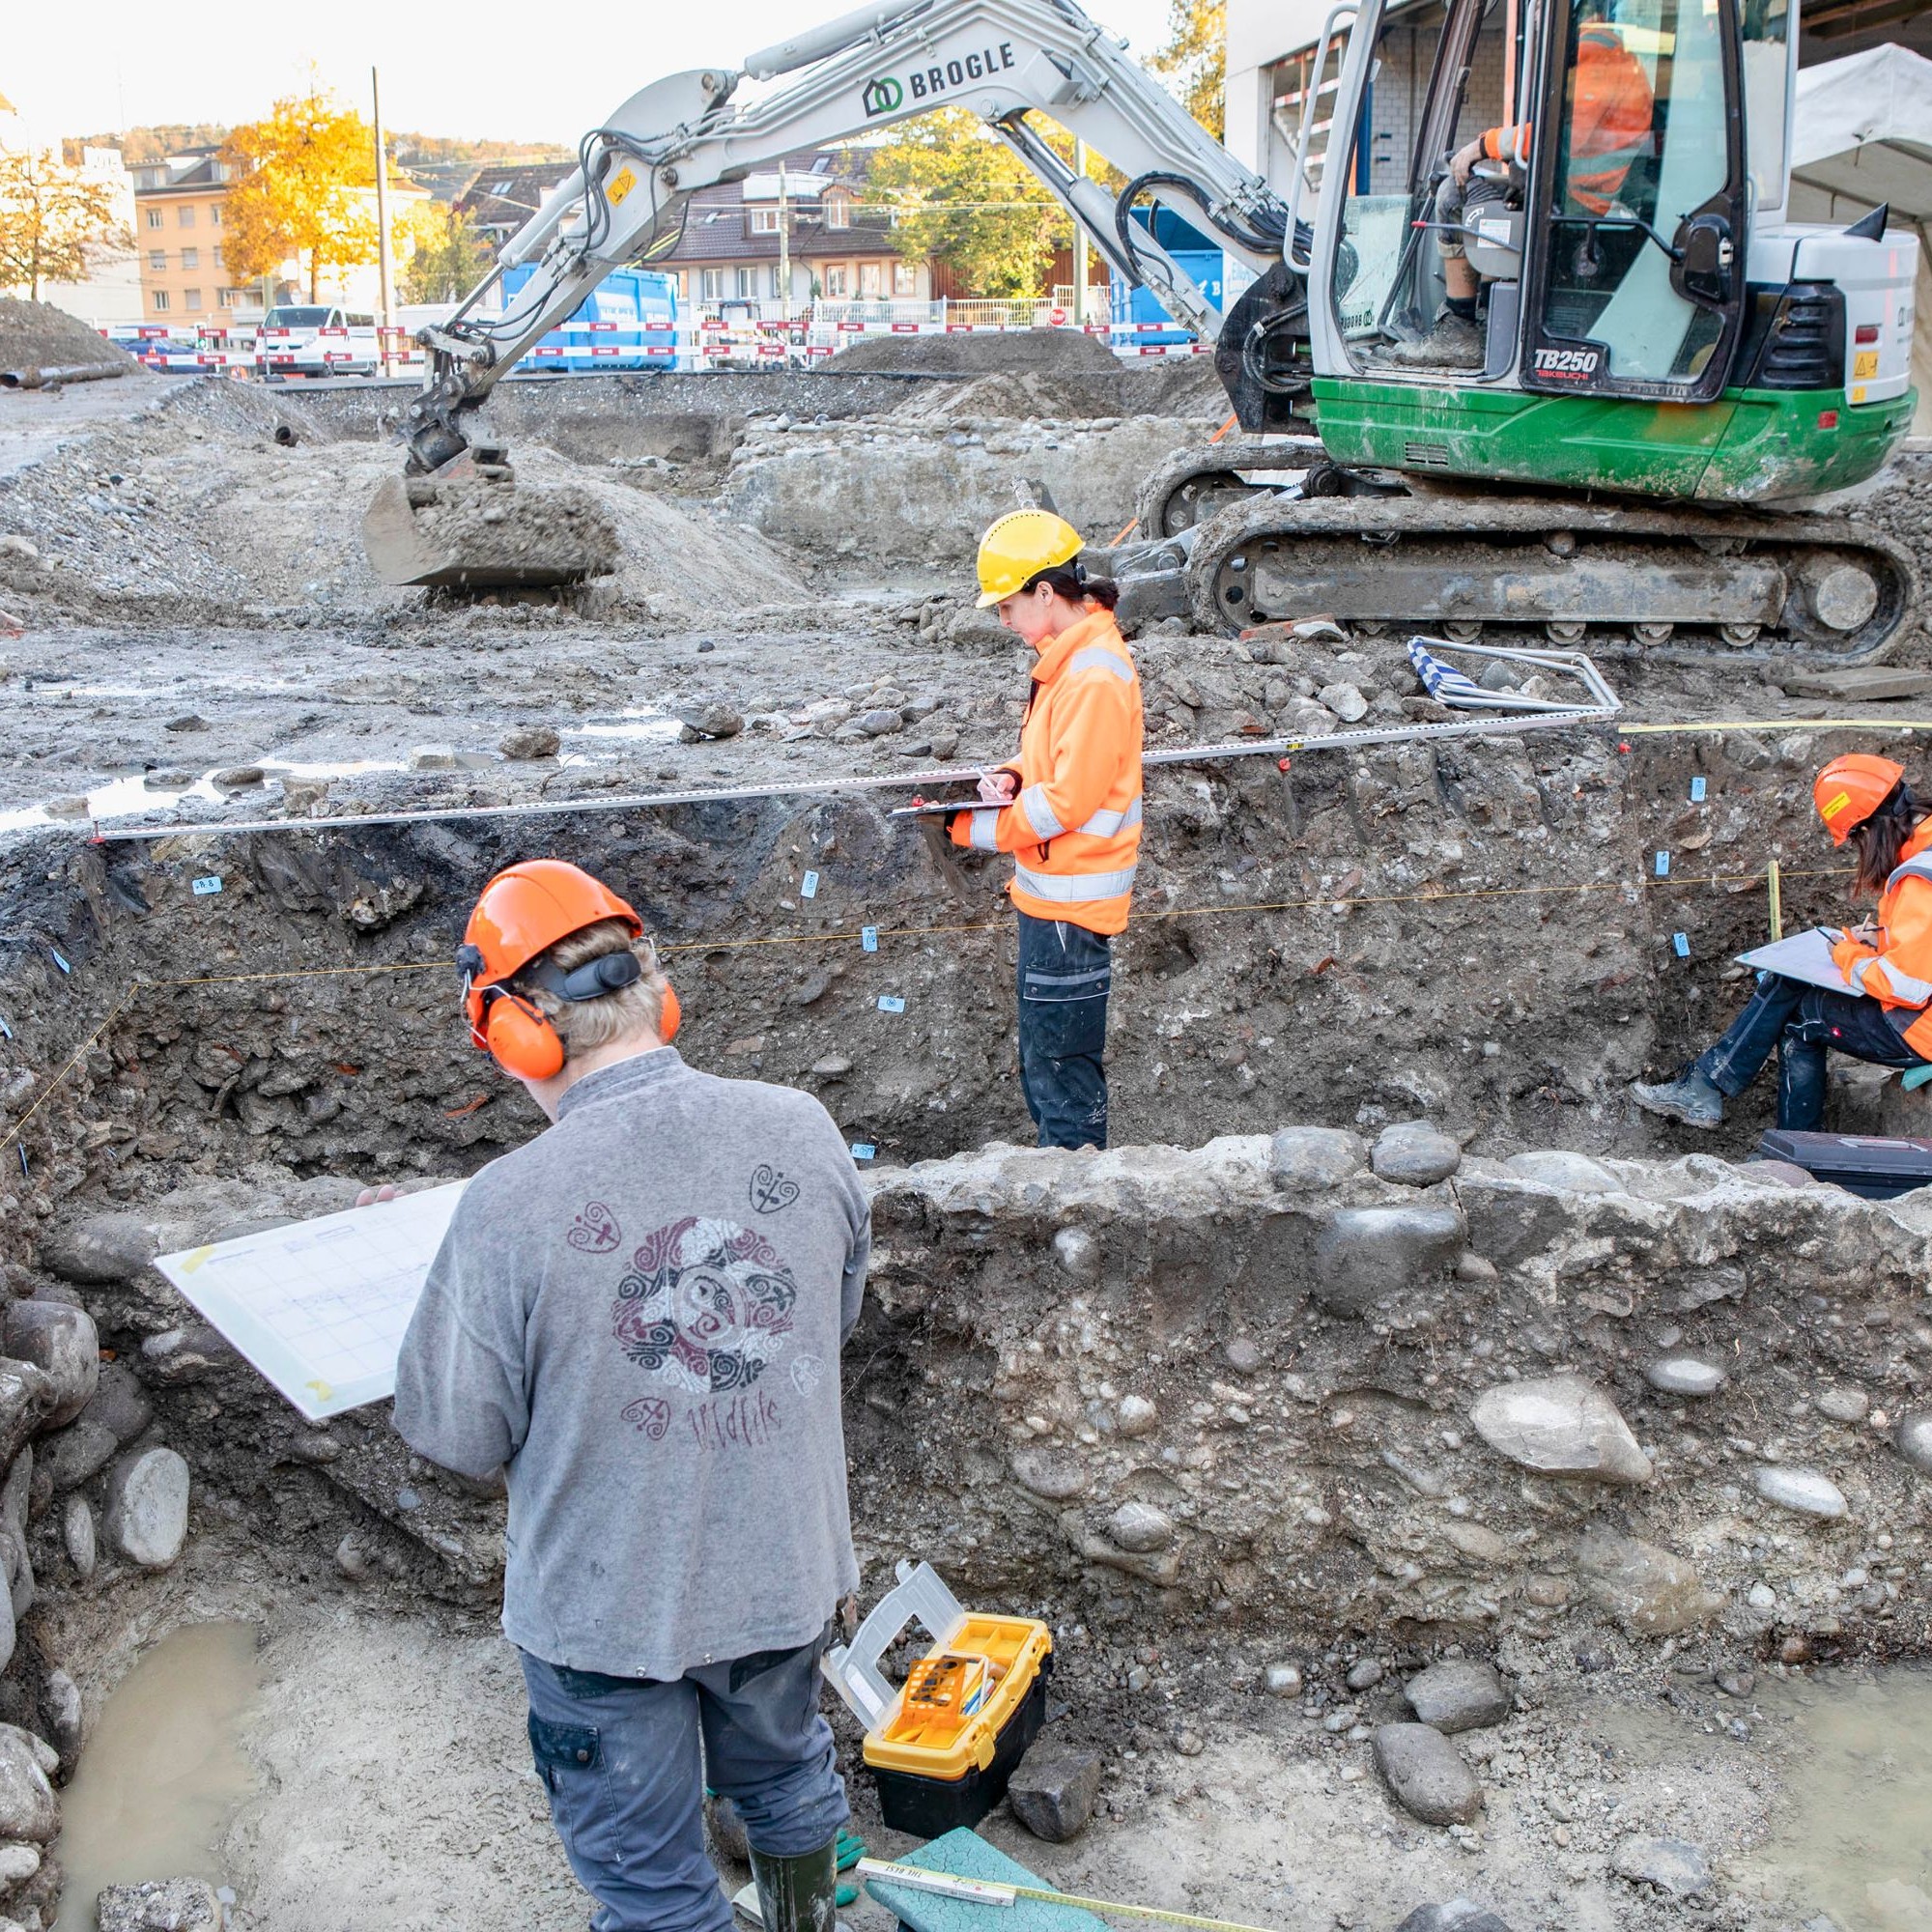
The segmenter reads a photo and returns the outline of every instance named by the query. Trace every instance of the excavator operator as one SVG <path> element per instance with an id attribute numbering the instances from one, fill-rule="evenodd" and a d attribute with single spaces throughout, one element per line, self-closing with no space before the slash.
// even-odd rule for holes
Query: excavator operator
<path id="1" fill-rule="evenodd" d="M 1569 143 L 1564 186 L 1566 203 L 1586 214 L 1608 215 L 1634 162 L 1654 152 L 1655 96 L 1643 64 L 1630 51 L 1604 0 L 1580 0 L 1576 10 L 1575 56 L 1570 73 Z M 1480 367 L 1484 360 L 1484 339 L 1475 318 L 1481 279 L 1466 258 L 1463 236 L 1471 211 L 1482 203 L 1501 200 L 1508 191 L 1504 181 L 1473 173 L 1481 162 L 1507 163 L 1520 149 L 1527 155 L 1533 128 L 1528 123 L 1490 128 L 1453 154 L 1436 194 L 1434 219 L 1445 284 L 1445 304 L 1431 333 L 1403 351 L 1402 361 L 1447 368 Z"/>

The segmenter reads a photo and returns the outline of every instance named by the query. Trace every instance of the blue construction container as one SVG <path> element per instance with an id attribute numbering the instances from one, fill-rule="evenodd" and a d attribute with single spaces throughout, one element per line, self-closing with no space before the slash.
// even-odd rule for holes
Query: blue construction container
<path id="1" fill-rule="evenodd" d="M 1150 213 L 1153 217 L 1152 237 L 1193 279 L 1215 309 L 1223 306 L 1224 255 L 1221 247 L 1169 208 L 1137 207 L 1130 217 L 1141 230 L 1148 229 Z M 1116 346 L 1159 346 L 1192 341 L 1192 331 L 1175 326 L 1151 289 L 1133 286 L 1116 270 L 1110 273 L 1110 319 L 1117 325 L 1169 324 L 1161 328 L 1116 333 Z"/>
<path id="2" fill-rule="evenodd" d="M 579 373 L 674 368 L 676 361 L 677 294 L 673 278 L 659 272 L 626 270 L 612 272 L 591 292 L 569 319 L 545 334 L 524 356 L 519 368 L 534 373 Z M 534 265 L 525 264 L 506 270 L 503 283 L 506 304 L 514 308 L 516 298 L 534 272 Z"/>

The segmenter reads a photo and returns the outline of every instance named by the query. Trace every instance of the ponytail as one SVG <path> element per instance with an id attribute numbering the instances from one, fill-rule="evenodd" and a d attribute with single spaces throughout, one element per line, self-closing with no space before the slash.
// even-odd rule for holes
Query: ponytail
<path id="1" fill-rule="evenodd" d="M 1880 895 L 1897 865 L 1901 849 L 1920 820 L 1926 816 L 1926 808 L 1916 799 L 1909 784 L 1901 779 L 1872 814 L 1854 829 L 1850 837 L 1858 861 L 1855 890 L 1861 896 Z"/>
<path id="2" fill-rule="evenodd" d="M 1022 585 L 1020 595 L 1043 583 L 1068 602 L 1077 603 L 1087 599 L 1109 612 L 1117 609 L 1120 593 L 1118 584 L 1110 578 L 1089 575 L 1076 557 L 1071 563 L 1052 567 L 1036 573 Z"/>

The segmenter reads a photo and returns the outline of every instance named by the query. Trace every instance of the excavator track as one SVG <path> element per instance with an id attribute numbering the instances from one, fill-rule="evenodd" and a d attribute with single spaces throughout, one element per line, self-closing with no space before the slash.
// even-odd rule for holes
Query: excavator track
<path id="1" fill-rule="evenodd" d="M 1364 637 L 1418 630 L 1465 640 L 1522 641 L 1525 630 L 1562 645 L 1734 662 L 1755 658 L 1794 667 L 1874 665 L 1892 647 L 1912 609 L 1916 582 L 1907 553 L 1868 526 L 1822 516 L 1586 502 L 1555 497 L 1463 494 L 1286 497 L 1253 491 L 1199 525 L 1187 570 L 1195 622 L 1205 632 L 1232 633 L 1267 621 L 1326 613 Z"/>
<path id="2" fill-rule="evenodd" d="M 1327 462 L 1322 446 L 1314 438 L 1272 438 L 1264 440 L 1236 438 L 1211 447 L 1178 450 L 1145 478 L 1136 497 L 1139 536 L 1152 541 L 1171 538 L 1226 509 L 1254 499 L 1266 489 L 1245 480 L 1244 476 L 1303 470 Z"/>

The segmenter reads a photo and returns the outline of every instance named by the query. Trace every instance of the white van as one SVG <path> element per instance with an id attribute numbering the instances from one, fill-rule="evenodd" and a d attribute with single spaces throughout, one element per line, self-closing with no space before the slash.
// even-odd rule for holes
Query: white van
<path id="1" fill-rule="evenodd" d="M 270 309 L 256 331 L 256 363 L 263 380 L 273 383 L 291 378 L 352 375 L 374 377 L 379 368 L 379 346 L 374 317 L 325 304 L 280 305 Z"/>

